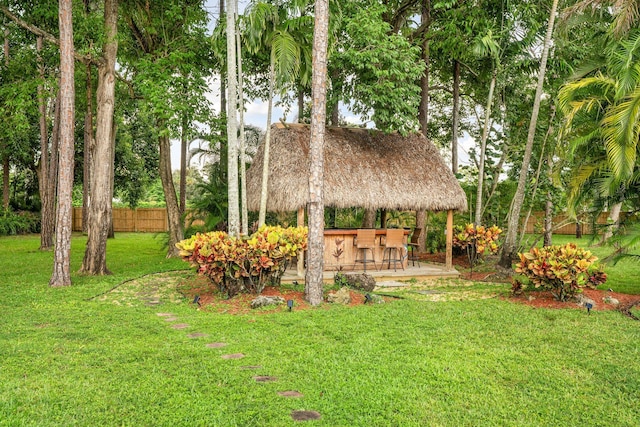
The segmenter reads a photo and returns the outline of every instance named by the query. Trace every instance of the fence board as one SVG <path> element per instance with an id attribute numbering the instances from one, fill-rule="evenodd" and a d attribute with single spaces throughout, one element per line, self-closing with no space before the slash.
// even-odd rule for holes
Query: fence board
<path id="1" fill-rule="evenodd" d="M 538 234 L 543 231 L 544 223 L 544 212 L 532 212 L 526 225 L 526 234 Z M 580 215 L 578 220 L 582 228 L 582 234 L 593 234 L 591 217 L 587 215 Z M 576 235 L 576 222 L 573 221 L 557 229 L 553 229 L 553 234 Z M 596 227 L 607 225 L 609 212 L 602 212 L 598 217 L 596 223 Z M 553 223 L 554 227 L 559 224 L 567 220 L 568 216 L 565 214 L 560 214 L 553 217 Z M 621 214 L 621 220 L 627 215 L 623 211 Z M 596 230 L 596 232 L 601 232 L 601 230 Z"/>
<path id="2" fill-rule="evenodd" d="M 115 232 L 164 232 L 168 231 L 168 220 L 166 208 L 141 208 L 133 210 L 126 208 L 113 208 L 113 224 Z M 82 207 L 73 207 L 73 231 L 82 231 Z"/>

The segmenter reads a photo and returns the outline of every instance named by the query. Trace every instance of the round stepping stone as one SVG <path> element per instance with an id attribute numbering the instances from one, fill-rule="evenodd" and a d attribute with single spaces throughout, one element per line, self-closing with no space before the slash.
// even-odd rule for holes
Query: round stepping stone
<path id="1" fill-rule="evenodd" d="M 279 395 L 285 397 L 303 397 L 303 394 L 297 391 L 293 390 L 289 391 L 281 391 L 276 393 Z"/>
<path id="2" fill-rule="evenodd" d="M 157 316 L 162 317 L 174 317 L 174 314 L 172 313 L 156 313 Z"/>
<path id="3" fill-rule="evenodd" d="M 185 323 L 182 323 L 178 324 L 174 324 L 170 326 L 174 329 L 179 329 L 179 330 L 188 328 L 189 326 L 190 325 Z"/>
<path id="4" fill-rule="evenodd" d="M 176 317 L 165 317 L 164 320 L 168 322 L 172 322 L 178 320 L 178 318 Z"/>
<path id="5" fill-rule="evenodd" d="M 320 413 L 315 411 L 299 410 L 294 410 L 296 411 L 292 411 L 291 416 L 294 420 L 299 421 L 303 421 L 316 420 L 321 418 L 321 414 Z"/>
<path id="6" fill-rule="evenodd" d="M 240 369 L 247 370 L 255 370 L 260 369 L 263 367 L 259 365 L 247 365 L 245 366 L 241 366 Z"/>
<path id="7" fill-rule="evenodd" d="M 186 336 L 189 338 L 195 339 L 194 338 L 206 337 L 209 335 L 205 333 L 192 333 Z"/>
<path id="8" fill-rule="evenodd" d="M 221 355 L 221 358 L 226 359 L 240 359 L 245 357 L 244 354 L 240 353 L 233 353 L 235 354 L 231 354 Z"/>
<path id="9" fill-rule="evenodd" d="M 227 345 L 226 343 L 218 342 L 213 342 L 215 343 L 210 343 L 206 344 L 206 347 L 211 348 L 221 348 L 226 346 Z"/>
<path id="10" fill-rule="evenodd" d="M 278 378 L 273 376 L 254 376 L 253 379 L 257 382 L 274 382 L 278 380 Z"/>

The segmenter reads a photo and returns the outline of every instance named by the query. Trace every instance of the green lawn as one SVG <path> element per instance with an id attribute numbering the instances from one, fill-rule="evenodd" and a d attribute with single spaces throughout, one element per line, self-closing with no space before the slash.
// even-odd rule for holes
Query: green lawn
<path id="1" fill-rule="evenodd" d="M 150 307 L 141 302 L 130 307 L 90 299 L 127 280 L 150 273 L 186 268 L 182 261 L 166 260 L 157 240 L 149 235 L 120 234 L 109 243 L 108 262 L 114 276 L 96 278 L 74 275 L 74 286 L 66 289 L 48 289 L 52 254 L 38 252 L 38 237 L 0 238 L 0 426 L 200 426 L 275 426 L 300 425 L 290 419 L 291 410 L 318 410 L 323 418 L 306 424 L 331 426 L 637 426 L 640 419 L 640 324 L 616 312 L 594 312 L 588 317 L 584 311 L 534 309 L 499 299 L 435 302 L 402 299 L 388 304 L 236 316 L 197 311 L 187 302 Z M 171 312 L 191 327 L 185 330 L 174 330 L 156 312 Z M 74 272 L 79 268 L 85 239 L 74 238 Z M 304 394 L 302 398 L 280 397 L 277 391 L 296 390 Z M 277 376 L 277 382 L 255 383 L 254 375 Z M 220 355 L 242 352 L 246 358 L 226 361 Z M 206 348 L 207 342 L 227 342 L 223 349 Z M 209 333 L 207 338 L 189 339 L 188 332 Z M 257 370 L 240 369 L 247 365 L 261 365 Z"/>

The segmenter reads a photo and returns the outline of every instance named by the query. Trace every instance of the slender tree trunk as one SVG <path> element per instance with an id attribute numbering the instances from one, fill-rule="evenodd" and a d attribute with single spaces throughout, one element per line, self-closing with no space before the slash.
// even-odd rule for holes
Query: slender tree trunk
<path id="1" fill-rule="evenodd" d="M 315 17 L 312 62 L 312 107 L 310 137 L 310 153 L 308 221 L 309 225 L 309 232 L 307 260 L 307 270 L 305 280 L 305 299 L 312 305 L 319 305 L 323 300 L 323 264 L 324 242 L 324 204 L 323 200 L 324 162 L 324 146 L 326 111 L 327 50 L 328 42 L 328 27 L 329 21 L 328 0 L 316 0 L 315 5 Z"/>
<path id="2" fill-rule="evenodd" d="M 0 154 L 3 154 L 3 206 L 4 210 L 8 210 L 9 205 L 10 193 L 10 174 L 9 151 L 7 147 L 5 141 L 5 150 L 0 150 Z M 4 49 L 5 64 L 8 68 L 9 62 L 9 30 L 5 28 Z"/>
<path id="3" fill-rule="evenodd" d="M 221 115 L 227 112 L 226 93 L 226 87 L 224 75 L 221 70 L 220 77 L 220 113 Z M 220 0 L 219 4 L 219 8 L 220 12 L 219 19 L 222 20 L 225 15 L 225 4 L 224 0 Z"/>
<path id="4" fill-rule="evenodd" d="M 336 97 L 335 104 L 331 106 L 331 113 L 330 122 L 332 126 L 339 126 L 339 99 Z M 332 70 L 331 75 L 331 83 L 335 91 L 337 84 L 337 82 L 340 76 L 339 70 Z"/>
<path id="5" fill-rule="evenodd" d="M 554 24 L 558 0 L 553 0 L 551 11 L 544 43 L 543 51 L 538 74 L 538 79 L 526 144 L 516 192 L 514 197 L 512 209 L 510 213 L 505 241 L 502 248 L 501 257 L 499 264 L 504 268 L 511 268 L 512 262 L 516 255 L 518 246 L 516 241 L 520 214 L 523 204 L 526 186 L 527 174 L 532 154 L 535 133 L 542 95 L 546 66 Z"/>
<path id="6" fill-rule="evenodd" d="M 169 245 L 167 257 L 179 257 L 179 251 L 175 245 L 184 238 L 180 217 L 179 207 L 172 175 L 171 165 L 170 140 L 168 135 L 160 135 L 159 140 L 160 174 L 166 205 L 168 218 L 169 238 Z M 161 123 L 158 128 L 164 127 L 164 123 Z"/>
<path id="7" fill-rule="evenodd" d="M 39 113 L 40 143 L 41 158 L 40 156 L 39 191 L 41 202 L 41 224 L 45 222 L 43 217 L 48 216 L 53 217 L 53 213 L 50 206 L 45 202 L 48 196 L 49 170 L 49 147 L 47 117 L 46 104 L 43 82 L 37 86 Z M 41 53 L 43 46 L 43 41 L 42 37 L 37 37 L 36 41 L 36 45 L 39 74 L 40 79 L 44 82 L 45 76 L 44 66 L 42 60 Z M 50 250 L 53 245 L 53 232 L 52 228 L 44 234 L 42 225 L 41 226 L 41 237 L 40 250 Z M 45 207 L 50 210 L 45 212 Z"/>
<path id="8" fill-rule="evenodd" d="M 239 120 L 239 154 L 240 168 L 241 220 L 241 234 L 249 235 L 247 197 L 246 166 L 246 147 L 244 123 L 244 77 L 242 63 L 242 50 L 240 32 L 236 30 L 236 39 L 238 70 L 238 98 Z"/>
<path id="9" fill-rule="evenodd" d="M 71 260 L 72 206 L 73 170 L 74 156 L 74 99 L 75 95 L 74 80 L 74 54 L 72 16 L 72 0 L 59 0 L 60 57 L 60 115 L 61 119 L 60 128 L 60 144 L 57 217 L 53 272 L 49 283 L 51 287 L 71 286 L 70 264 Z"/>
<path id="10" fill-rule="evenodd" d="M 421 46 L 421 57 L 425 64 L 425 71 L 420 81 L 421 93 L 418 115 L 421 133 L 428 138 L 429 107 L 430 99 L 429 87 L 430 79 L 430 47 L 429 38 L 425 36 Z M 421 228 L 421 233 L 418 237 L 418 252 L 426 252 L 426 236 L 427 234 L 425 230 L 427 214 L 426 211 L 416 211 L 416 228 Z M 431 22 L 430 5 L 430 0 L 423 0 L 421 8 L 421 23 L 424 24 Z"/>
<path id="11" fill-rule="evenodd" d="M 477 226 L 481 225 L 482 221 L 483 188 L 486 147 L 488 137 L 494 91 L 497 77 L 497 69 L 493 70 L 492 78 L 490 83 L 489 92 L 485 109 L 485 116 L 481 141 L 480 156 L 478 178 L 478 182 L 476 196 L 475 225 Z"/>
<path id="12" fill-rule="evenodd" d="M 86 65 L 86 101 L 87 105 L 86 109 L 84 127 L 84 142 L 83 165 L 83 195 L 82 218 L 82 230 L 84 234 L 88 233 L 88 229 L 90 210 L 89 206 L 91 202 L 91 178 L 94 146 L 93 131 L 93 95 L 92 72 L 92 65 L 88 62 Z"/>
<path id="13" fill-rule="evenodd" d="M 265 136 L 263 162 L 261 194 L 259 212 L 259 226 L 265 225 L 268 190 L 269 168 L 270 158 L 270 148 L 271 126 L 273 103 L 275 80 L 275 57 L 272 52 L 270 64 L 269 81 L 269 96 L 267 118 L 267 124 Z"/>
<path id="14" fill-rule="evenodd" d="M 552 245 L 553 207 L 553 203 L 550 191 L 548 191 L 546 196 L 545 211 L 544 231 L 544 235 L 543 246 L 547 247 Z"/>
<path id="15" fill-rule="evenodd" d="M 454 61 L 453 78 L 453 97 L 452 132 L 452 143 L 451 147 L 452 159 L 452 170 L 455 175 L 458 170 L 458 138 L 460 99 L 460 62 L 456 60 Z"/>
<path id="16" fill-rule="evenodd" d="M 240 232 L 239 194 L 238 171 L 238 146 L 237 123 L 237 85 L 236 36 L 235 13 L 237 0 L 232 0 L 227 3 L 228 7 L 227 20 L 227 59 L 228 97 L 230 101 L 227 106 L 227 115 L 228 155 L 227 159 L 228 165 L 228 231 L 231 236 L 238 237 Z"/>
<path id="17" fill-rule="evenodd" d="M 116 138 L 117 130 L 117 125 L 114 119 L 112 123 L 111 142 L 111 146 L 110 177 L 109 182 L 110 184 L 109 193 L 112 197 L 114 193 L 115 167 Z M 112 239 L 115 238 L 114 224 L 113 211 L 111 208 L 109 216 L 109 228 L 107 236 L 108 239 Z"/>
<path id="18" fill-rule="evenodd" d="M 418 237 L 418 245 L 417 252 L 426 252 L 426 240 L 427 232 L 426 228 L 427 220 L 427 211 L 416 211 L 416 230 L 418 227 L 421 231 L 421 233 Z"/>
<path id="19" fill-rule="evenodd" d="M 181 146 L 180 169 L 180 173 L 179 192 L 180 196 L 179 205 L 179 209 L 180 215 L 184 215 L 186 208 L 186 191 L 187 169 L 187 157 L 188 135 L 187 136 L 188 118 L 185 112 L 182 117 L 181 136 Z"/>
<path id="20" fill-rule="evenodd" d="M 298 95 L 297 99 L 298 103 L 298 123 L 303 123 L 304 121 L 303 115 L 304 113 L 304 92 L 300 87 L 298 90 Z"/>
<path id="21" fill-rule="evenodd" d="M 114 136 L 113 122 L 115 98 L 115 65 L 118 46 L 117 32 L 118 0 L 105 0 L 104 9 L 104 22 L 105 36 L 102 61 L 98 67 L 98 74 L 96 132 L 95 150 L 91 176 L 91 195 L 88 226 L 88 239 L 81 270 L 82 274 L 101 275 L 110 274 L 106 261 L 106 246 L 111 224 L 112 204 L 111 178 L 113 166 L 112 155 Z"/>

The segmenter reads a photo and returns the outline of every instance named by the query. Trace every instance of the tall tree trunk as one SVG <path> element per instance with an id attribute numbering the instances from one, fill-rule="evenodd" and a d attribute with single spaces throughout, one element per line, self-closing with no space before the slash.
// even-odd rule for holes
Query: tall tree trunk
<path id="1" fill-rule="evenodd" d="M 46 203 L 49 189 L 49 147 L 47 118 L 46 103 L 43 82 L 37 86 L 39 113 L 40 147 L 41 155 L 40 160 L 39 187 L 39 191 L 41 202 L 41 235 L 40 250 L 50 250 L 53 245 L 53 225 L 49 230 L 43 233 L 45 220 L 44 217 L 49 217 L 53 218 L 53 211 L 52 207 L 53 203 L 50 204 Z M 40 79 L 44 82 L 45 76 L 44 66 L 42 60 L 41 53 L 43 46 L 43 41 L 42 37 L 37 37 L 36 45 L 39 74 Z M 53 222 L 51 219 L 49 222 L 52 226 Z"/>
<path id="2" fill-rule="evenodd" d="M 538 75 L 538 79 L 526 144 L 516 192 L 514 197 L 512 210 L 510 212 L 505 241 L 501 253 L 500 266 L 510 269 L 512 265 L 512 261 L 516 256 L 518 245 L 516 241 L 520 214 L 523 204 L 526 185 L 527 175 L 531 158 L 536 128 L 540 107 L 547 61 L 554 24 L 558 0 L 553 0 L 547 30 L 545 37 L 542 56 Z"/>
<path id="3" fill-rule="evenodd" d="M 331 113 L 330 122 L 332 126 L 339 126 L 339 100 L 336 96 L 335 104 L 331 106 Z M 339 70 L 335 69 L 331 71 L 331 84 L 334 90 L 335 90 L 340 74 Z"/>
<path id="4" fill-rule="evenodd" d="M 86 62 L 86 101 L 87 105 L 85 114 L 84 131 L 83 176 L 83 195 L 82 218 L 82 230 L 84 234 L 88 233 L 88 228 L 90 211 L 89 206 L 91 202 L 91 178 L 94 146 L 93 131 L 93 95 L 92 72 L 92 66 L 90 62 Z"/>
<path id="5" fill-rule="evenodd" d="M 377 210 L 375 209 L 365 209 L 363 218 L 362 223 L 362 228 L 375 228 L 377 216 Z"/>
<path id="6" fill-rule="evenodd" d="M 3 206 L 4 210 L 7 210 L 9 206 L 10 190 L 10 174 L 9 151 L 6 141 L 4 150 L 0 150 L 0 154 L 2 154 L 3 172 Z M 5 66 L 9 66 L 9 30 L 5 28 L 4 48 Z"/>
<path id="7" fill-rule="evenodd" d="M 497 77 L 497 68 L 494 68 L 490 84 L 486 107 L 485 108 L 485 116 L 481 141 L 477 191 L 476 192 L 476 196 L 475 225 L 477 226 L 481 225 L 482 221 L 483 188 L 486 147 L 488 137 L 494 91 Z"/>
<path id="8" fill-rule="evenodd" d="M 246 167 L 246 147 L 244 123 L 244 84 L 243 86 L 244 77 L 242 63 L 240 31 L 236 31 L 236 39 L 238 70 L 238 98 L 239 120 L 239 154 L 240 168 L 241 220 L 241 234 L 249 235 L 247 196 Z"/>
<path id="9" fill-rule="evenodd" d="M 608 224 L 602 237 L 601 244 L 605 243 L 609 239 L 611 238 L 618 227 L 620 222 L 620 215 L 622 206 L 622 202 L 618 202 L 611 206 L 610 212 L 608 218 Z"/>
<path id="10" fill-rule="evenodd" d="M 429 107 L 430 97 L 429 89 L 430 69 L 430 47 L 429 38 L 425 36 L 421 45 L 421 57 L 425 64 L 425 71 L 420 81 L 421 95 L 418 113 L 418 117 L 421 133 L 428 138 Z M 416 211 L 416 228 L 421 228 L 421 233 L 418 237 L 418 252 L 426 252 L 426 233 L 425 229 L 427 213 L 426 211 Z M 428 24 L 431 20 L 430 0 L 423 0 L 421 8 L 421 24 Z"/>
<path id="11" fill-rule="evenodd" d="M 227 63 L 228 93 L 229 101 L 227 107 L 227 128 L 228 144 L 227 151 L 228 155 L 227 159 L 228 165 L 228 231 L 231 236 L 238 237 L 240 233 L 239 195 L 238 172 L 238 146 L 237 123 L 237 85 L 236 36 L 235 13 L 237 0 L 232 0 L 227 3 L 228 7 L 227 20 Z"/>
<path id="12" fill-rule="evenodd" d="M 186 191 L 187 169 L 187 157 L 188 135 L 187 136 L 188 118 L 185 112 L 183 113 L 181 131 L 181 146 L 180 169 L 180 173 L 179 192 L 180 196 L 179 205 L 179 209 L 180 215 L 184 215 L 186 208 Z"/>
<path id="13" fill-rule="evenodd" d="M 159 138 L 160 175 L 167 209 L 169 234 L 169 245 L 167 257 L 179 257 L 179 251 L 175 245 L 184 238 L 180 217 L 179 207 L 172 175 L 171 164 L 170 140 L 168 135 L 161 135 Z M 158 126 L 163 129 L 164 122 Z"/>
<path id="14" fill-rule="evenodd" d="M 452 170 L 455 175 L 458 170 L 458 138 L 460 99 L 460 62 L 456 60 L 454 61 L 453 76 L 453 97 L 452 130 L 452 141 L 451 145 L 452 161 Z"/>
<path id="15" fill-rule="evenodd" d="M 60 115 L 61 119 L 60 128 L 60 145 L 58 191 L 58 200 L 53 272 L 49 283 L 51 287 L 71 286 L 70 264 L 71 260 L 72 206 L 73 170 L 74 156 L 74 118 L 75 114 L 74 105 L 75 90 L 74 85 L 74 54 L 72 16 L 72 0 L 59 0 L 60 60 Z"/>
<path id="16" fill-rule="evenodd" d="M 55 211 L 58 179 L 58 158 L 60 135 L 60 93 L 58 90 L 55 101 L 50 153 L 49 159 L 48 170 L 44 171 L 47 176 L 47 185 L 45 191 L 45 197 L 42 202 L 41 219 L 41 250 L 50 250 L 53 246 L 53 239 L 55 231 L 55 225 L 56 215 Z"/>
<path id="17" fill-rule="evenodd" d="M 114 193 L 115 169 L 115 161 L 116 143 L 117 125 L 114 119 L 112 123 L 111 142 L 111 148 L 110 175 L 109 184 L 110 182 L 109 194 L 112 196 Z M 112 239 L 115 238 L 114 221 L 113 214 L 113 210 L 111 208 L 109 218 L 109 228 L 107 236 L 108 239 Z"/>
<path id="18" fill-rule="evenodd" d="M 310 137 L 310 146 L 309 195 L 308 214 L 309 231 L 307 261 L 307 270 L 305 280 L 305 299 L 312 305 L 319 305 L 323 300 L 323 264 L 324 242 L 324 204 L 323 200 L 324 162 L 324 147 L 326 112 L 327 49 L 328 43 L 328 27 L 329 21 L 328 0 L 316 0 L 315 5 L 315 16 L 313 49 L 312 58 L 312 107 Z"/>
<path id="19" fill-rule="evenodd" d="M 226 87 L 224 75 L 222 71 L 220 73 L 220 115 L 224 114 L 227 110 L 226 95 Z M 219 9 L 220 13 L 219 18 L 221 21 L 225 15 L 225 0 L 220 0 L 219 5 Z"/>
<path id="20" fill-rule="evenodd" d="M 115 98 L 115 67 L 118 45 L 117 32 L 118 0 L 105 0 L 104 9 L 104 26 L 105 36 L 102 61 L 98 67 L 98 74 L 96 132 L 95 150 L 91 176 L 91 197 L 88 221 L 88 239 L 81 270 L 82 274 L 101 275 L 110 274 L 106 261 L 106 246 L 111 224 L 112 206 L 111 178 L 113 166 L 112 155 L 114 136 L 113 122 Z"/>
<path id="21" fill-rule="evenodd" d="M 271 127 L 275 81 L 275 56 L 272 52 L 270 61 L 269 84 L 269 94 L 267 118 L 267 124 L 265 136 L 262 171 L 261 194 L 259 210 L 259 226 L 265 225 L 268 190 L 269 169 L 270 159 L 270 149 Z"/>

